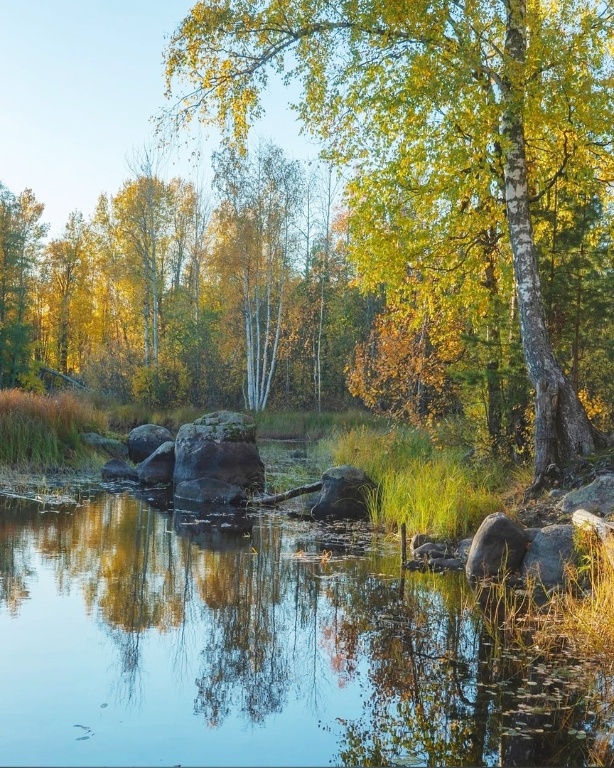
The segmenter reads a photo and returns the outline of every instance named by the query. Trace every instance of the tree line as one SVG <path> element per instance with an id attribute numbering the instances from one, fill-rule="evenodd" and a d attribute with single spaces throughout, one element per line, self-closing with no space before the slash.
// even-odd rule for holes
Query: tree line
<path id="1" fill-rule="evenodd" d="M 330 164 L 290 161 L 278 146 L 263 141 L 247 155 L 227 148 L 212 155 L 213 192 L 182 178 L 162 179 L 154 153 L 145 151 L 134 161 L 131 176 L 114 195 L 102 195 L 89 221 L 76 210 L 69 217 L 61 236 L 47 241 L 43 206 L 29 189 L 17 196 L 2 186 L 0 198 L 0 371 L 2 387 L 42 388 L 40 372 L 48 367 L 83 382 L 91 390 L 163 408 L 189 403 L 205 408 L 236 407 L 256 411 L 272 408 L 338 409 L 359 402 L 377 413 L 417 424 L 434 423 L 447 415 L 462 414 L 477 440 L 499 454 L 526 456 L 532 427 L 531 390 L 523 361 L 511 269 L 504 270 L 506 246 L 500 233 L 486 232 L 446 269 L 405 267 L 402 277 L 394 273 L 400 259 L 397 250 L 436 249 L 437 231 L 422 232 L 414 245 L 399 229 L 365 231 L 364 221 L 379 204 L 367 191 L 343 184 Z M 614 337 L 610 309 L 614 286 L 611 243 L 612 213 L 599 185 L 562 176 L 541 199 L 533 215 L 548 326 L 556 354 L 593 419 L 604 428 L 612 417 L 611 369 Z M 359 266 L 365 260 L 388 260 L 389 273 L 374 283 Z M 395 205 L 388 199 L 389 217 Z"/>
<path id="2" fill-rule="evenodd" d="M 290 161 L 279 148 L 263 140 L 248 157 L 224 149 L 212 155 L 213 191 L 205 190 L 192 180 L 163 178 L 155 152 L 145 150 L 132 161 L 131 176 L 114 195 L 100 195 L 94 214 L 87 220 L 78 210 L 70 214 L 61 236 L 47 241 L 42 206 L 29 190 L 17 196 L 2 186 L 0 202 L 0 386 L 41 389 L 41 371 L 53 370 L 118 399 L 140 401 L 154 407 L 168 408 L 187 403 L 211 408 L 224 406 L 259 411 L 269 406 L 320 409 L 343 408 L 353 400 L 345 385 L 345 369 L 356 341 L 366 335 L 373 302 L 359 291 L 348 257 L 347 214 L 339 197 L 340 183 L 329 166 Z"/>

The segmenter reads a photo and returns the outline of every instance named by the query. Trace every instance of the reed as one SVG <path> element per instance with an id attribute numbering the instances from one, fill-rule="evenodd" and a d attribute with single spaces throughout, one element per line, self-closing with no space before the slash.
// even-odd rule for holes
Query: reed
<path id="1" fill-rule="evenodd" d="M 436 449 L 426 433 L 412 428 L 398 428 L 378 433 L 363 427 L 340 438 L 332 454 L 336 464 L 352 464 L 363 469 L 379 486 L 379 493 L 369 501 L 373 523 L 392 529 L 404 523 L 408 533 L 427 532 L 443 538 L 455 538 L 466 535 L 475 529 L 486 515 L 501 508 L 500 484 L 502 475 L 494 464 L 471 464 L 460 449 Z"/>
<path id="2" fill-rule="evenodd" d="M 610 666 L 614 667 L 614 542 L 609 541 L 603 542 L 593 533 L 580 531 L 577 536 L 576 545 L 582 554 L 578 568 L 569 568 L 567 576 L 569 588 L 553 600 L 553 610 L 556 609 L 558 620 L 558 632 L 577 648 L 583 655 L 607 659 Z"/>
<path id="3" fill-rule="evenodd" d="M 25 466 L 45 469 L 73 463 L 85 457 L 85 452 L 79 434 L 89 431 L 105 431 L 107 426 L 105 416 L 86 400 L 71 393 L 63 393 L 56 395 L 42 395 L 15 389 L 0 390 L 0 464 L 11 466 Z"/>
<path id="4" fill-rule="evenodd" d="M 384 423 L 381 419 L 365 411 L 354 409 L 341 412 L 291 411 L 269 411 L 262 413 L 253 414 L 257 425 L 257 433 L 259 437 L 273 439 L 303 439 L 315 441 L 330 438 L 367 425 L 372 428 Z"/>

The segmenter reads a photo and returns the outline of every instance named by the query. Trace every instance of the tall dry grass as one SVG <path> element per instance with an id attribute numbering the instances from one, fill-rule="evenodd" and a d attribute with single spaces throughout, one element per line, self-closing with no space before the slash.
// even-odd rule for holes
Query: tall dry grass
<path id="1" fill-rule="evenodd" d="M 47 469 L 73 463 L 83 457 L 84 451 L 80 438 L 81 433 L 91 431 L 104 432 L 107 427 L 106 417 L 85 399 L 71 393 L 62 393 L 55 395 L 42 395 L 16 389 L 0 390 L 0 464 L 13 467 L 26 467 L 40 469 Z"/>

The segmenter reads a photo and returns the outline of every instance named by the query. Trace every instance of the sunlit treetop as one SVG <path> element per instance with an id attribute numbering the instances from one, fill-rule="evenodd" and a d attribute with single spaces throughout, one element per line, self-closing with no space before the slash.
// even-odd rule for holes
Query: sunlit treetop
<path id="1" fill-rule="evenodd" d="M 576 132 L 578 140 L 593 142 L 598 149 L 611 148 L 610 124 L 606 111 L 611 108 L 613 12 L 610 4 L 594 0 L 527 3 L 528 51 L 524 67 L 506 60 L 503 52 L 507 3 L 494 0 L 399 0 L 395 3 L 311 0 L 255 2 L 248 0 L 197 3 L 172 37 L 166 53 L 167 96 L 177 99 L 169 110 L 179 124 L 196 115 L 204 122 L 218 126 L 237 141 L 244 141 L 250 124 L 261 114 L 260 96 L 271 72 L 281 73 L 286 80 L 298 80 L 302 87 L 302 101 L 294 105 L 308 130 L 325 139 L 330 149 L 344 160 L 419 152 L 423 158 L 441 147 L 441 123 L 457 135 L 457 143 L 480 143 L 483 152 L 494 153 L 493 136 L 498 137 L 502 87 L 509 78 L 520 82 L 530 129 L 546 151 L 558 137 L 550 135 L 554 126 Z"/>

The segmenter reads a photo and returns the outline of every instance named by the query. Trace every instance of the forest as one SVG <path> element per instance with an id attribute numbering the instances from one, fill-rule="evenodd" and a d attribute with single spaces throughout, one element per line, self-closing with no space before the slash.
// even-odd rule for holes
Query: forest
<path id="1" fill-rule="evenodd" d="M 611 16 L 606 4 L 594 3 L 584 13 L 570 0 L 556 9 L 513 1 L 473 10 L 459 3 L 421 3 L 401 11 L 319 10 L 310 2 L 289 18 L 285 3 L 254 7 L 236 0 L 224 6 L 197 4 L 173 36 L 165 53 L 169 96 L 195 89 L 166 114 L 177 130 L 192 117 L 226 126 L 228 137 L 211 157 L 212 189 L 190 179 L 164 177 L 160 154 L 151 148 L 134 155 L 128 180 L 113 194 L 101 194 L 92 217 L 73 211 L 60 237 L 48 240 L 43 204 L 33 191 L 0 188 L 0 387 L 43 390 L 64 374 L 93 392 L 163 408 L 189 403 L 204 408 L 340 410 L 357 404 L 395 420 L 428 426 L 446 419 L 460 421 L 479 450 L 519 460 L 533 453 L 532 439 L 555 429 L 562 459 L 594 448 L 593 436 L 610 429 L 614 414 L 613 270 Z M 328 142 L 320 161 L 300 163 L 266 140 L 251 146 L 246 139 L 268 66 L 303 80 L 306 101 L 297 108 L 308 129 Z M 543 414 L 549 386 L 555 402 L 551 416 Z M 545 449 L 539 472 L 558 454 Z M 584 411 L 597 433 L 578 426 Z M 291 48 L 295 57 L 290 65 L 282 58 Z M 243 68 L 247 51 L 254 64 Z"/>

